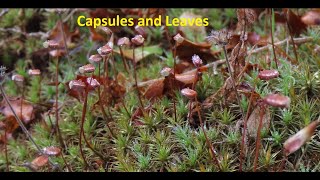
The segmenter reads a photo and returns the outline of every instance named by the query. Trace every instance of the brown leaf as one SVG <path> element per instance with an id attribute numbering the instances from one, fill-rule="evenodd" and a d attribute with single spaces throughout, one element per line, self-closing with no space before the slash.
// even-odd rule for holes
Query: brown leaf
<path id="1" fill-rule="evenodd" d="M 33 121 L 34 115 L 34 109 L 32 105 L 28 102 L 24 100 L 20 101 L 22 100 L 19 98 L 10 98 L 9 101 L 17 115 L 25 124 L 27 124 L 31 122 L 32 119 Z M 0 104 L 0 112 L 7 118 L 15 117 L 9 106 L 4 99 Z M 22 105 L 21 105 L 21 101 L 22 103 Z M 21 106 L 23 107 L 21 109 Z"/>
<path id="2" fill-rule="evenodd" d="M 318 120 L 310 123 L 309 125 L 302 129 L 294 135 L 289 138 L 289 139 L 285 141 L 284 146 L 284 150 L 286 155 L 288 155 L 295 152 L 296 151 L 308 141 L 310 140 L 315 131 L 315 130 L 320 123 L 320 121 Z"/>
<path id="3" fill-rule="evenodd" d="M 74 45 L 73 43 L 75 39 L 79 37 L 79 34 L 80 32 L 78 28 L 75 31 L 71 32 L 70 31 L 69 27 L 65 22 L 63 25 L 63 31 L 65 35 L 66 39 L 67 48 L 75 46 Z M 52 40 L 53 40 L 59 43 L 60 47 L 64 47 L 63 33 L 61 31 L 61 23 L 62 22 L 58 21 L 53 29 L 50 34 L 49 39 Z M 62 49 L 55 50 L 51 50 L 50 53 L 51 56 L 56 57 L 62 56 L 65 52 L 64 48 L 60 48 Z"/>
<path id="4" fill-rule="evenodd" d="M 239 8 L 241 9 L 237 9 L 237 13 L 238 23 L 242 25 L 249 25 L 253 24 L 257 17 L 256 13 L 254 9 L 246 8 Z"/>
<path id="5" fill-rule="evenodd" d="M 260 106 L 257 106 L 253 111 L 248 119 L 247 123 L 248 131 L 249 136 L 253 138 L 256 138 L 257 134 L 258 126 L 259 128 L 260 118 L 260 113 L 261 109 Z M 262 117 L 262 129 L 269 130 L 270 122 L 271 119 L 270 112 L 269 108 L 266 108 Z"/>
<path id="6" fill-rule="evenodd" d="M 135 48 L 135 53 L 134 51 L 135 57 L 135 61 L 138 62 L 143 59 L 153 54 L 157 55 L 161 55 L 163 51 L 162 50 L 159 46 L 155 45 L 156 46 L 150 46 Z M 123 55 L 126 59 L 133 60 L 133 49 L 122 49 Z M 121 55 L 119 48 L 116 48 L 112 51 L 115 53 L 119 55 Z"/>
<path id="7" fill-rule="evenodd" d="M 187 85 L 187 84 L 191 84 L 195 83 L 198 79 L 198 76 L 196 71 L 191 74 L 176 74 L 175 77 L 176 80 L 183 83 Z"/>
<path id="8" fill-rule="evenodd" d="M 163 95 L 164 89 L 164 80 L 162 79 L 158 79 L 160 80 L 156 81 L 150 85 L 148 87 L 144 94 L 144 97 L 149 100 L 151 100 L 155 98 L 161 97 Z"/>
<path id="9" fill-rule="evenodd" d="M 301 18 L 289 9 L 284 9 L 283 11 L 286 17 L 290 33 L 293 36 L 299 36 L 304 30 L 305 32 L 307 28 L 305 23 L 302 22 Z"/>
<path id="10" fill-rule="evenodd" d="M 105 41 L 106 39 L 103 35 L 99 34 L 94 28 L 93 26 L 89 26 L 90 34 L 90 39 L 93 41 Z"/>
<path id="11" fill-rule="evenodd" d="M 32 166 L 34 166 L 36 169 L 44 166 L 47 164 L 49 159 L 47 155 L 42 155 L 36 158 L 31 162 Z"/>
<path id="12" fill-rule="evenodd" d="M 301 19 L 303 23 L 305 23 L 307 25 L 320 25 L 320 9 L 316 9 L 309 11 L 304 15 L 303 15 Z"/>
<path id="13" fill-rule="evenodd" d="M 214 57 L 217 53 L 210 50 L 211 46 L 211 44 L 207 42 L 197 43 L 191 41 L 184 38 L 184 41 L 177 46 L 176 51 L 176 55 L 180 58 L 178 59 L 185 60 L 192 62 L 191 61 L 192 56 L 195 54 L 199 55 L 202 58 L 200 59 L 206 60 L 210 59 L 211 60 L 215 60 L 216 58 Z"/>

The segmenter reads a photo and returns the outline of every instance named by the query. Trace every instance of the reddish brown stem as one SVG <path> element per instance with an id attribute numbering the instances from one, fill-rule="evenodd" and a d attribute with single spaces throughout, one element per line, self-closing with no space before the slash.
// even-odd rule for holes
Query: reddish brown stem
<path id="1" fill-rule="evenodd" d="M 122 58 L 123 65 L 127 73 L 129 74 L 129 70 L 128 65 L 124 56 L 123 53 L 121 46 L 119 46 L 121 58 Z"/>
<path id="2" fill-rule="evenodd" d="M 242 169 L 243 159 L 244 154 L 243 150 L 244 152 L 244 146 L 246 135 L 247 125 L 247 121 L 249 117 L 250 111 L 252 105 L 253 97 L 253 92 L 255 91 L 251 91 L 251 92 L 248 108 L 246 114 L 246 116 L 243 123 L 244 123 L 244 127 L 242 135 L 241 145 L 240 152 L 240 163 L 239 170 L 241 173 Z"/>
<path id="3" fill-rule="evenodd" d="M 64 154 L 63 156 L 63 152 L 61 152 L 61 156 L 69 172 L 72 172 L 72 169 L 71 168 L 65 159 Z"/>
<path id="4" fill-rule="evenodd" d="M 257 132 L 256 145 L 255 157 L 254 162 L 254 170 L 252 171 L 256 172 L 257 166 L 258 164 L 259 152 L 261 144 L 261 133 L 263 121 L 263 116 L 265 112 L 265 108 L 263 104 L 260 108 L 260 115 L 259 113 L 260 117 L 259 124 Z"/>
<path id="5" fill-rule="evenodd" d="M 168 42 L 169 42 L 170 48 L 172 52 L 174 64 L 173 65 L 173 76 L 174 74 L 173 84 L 172 93 L 174 97 L 173 98 L 173 103 L 174 117 L 175 123 L 177 119 L 176 107 L 176 103 L 174 91 L 176 86 L 175 76 L 176 74 L 176 48 L 178 47 L 172 45 L 171 40 L 169 35 L 169 31 L 167 26 L 164 26 L 165 30 L 166 37 Z"/>
<path id="6" fill-rule="evenodd" d="M 105 159 L 102 154 L 95 150 L 91 145 L 87 139 L 85 133 L 83 129 L 82 134 L 86 144 L 89 148 L 90 149 L 98 156 L 104 161 L 105 161 Z M 90 85 L 93 78 L 94 73 L 93 72 L 89 83 Z M 88 91 L 86 91 L 86 96 L 88 96 Z M 86 111 L 84 115 L 85 117 L 86 115 Z"/>
<path id="7" fill-rule="evenodd" d="M 292 31 L 289 24 L 287 16 L 288 18 L 289 14 L 288 16 L 289 11 L 288 9 L 286 16 L 285 14 L 286 19 L 285 17 L 287 26 L 289 33 L 290 39 L 292 43 L 293 47 L 294 54 L 296 59 L 296 62 L 298 62 L 298 56 L 295 43 L 293 37 Z"/>
<path id="8" fill-rule="evenodd" d="M 23 116 L 22 110 L 23 112 L 23 102 L 25 90 L 25 85 L 23 82 L 22 91 L 20 102 L 21 103 L 20 110 L 20 115 L 21 119 L 23 117 L 22 114 Z"/>
<path id="9" fill-rule="evenodd" d="M 4 142 L 5 153 L 6 163 L 6 171 L 9 172 L 10 171 L 9 166 L 8 152 L 7 147 L 7 127 L 5 127 L 5 131 Z"/>
<path id="10" fill-rule="evenodd" d="M 287 157 L 288 156 L 284 155 L 282 160 L 281 161 L 280 166 L 278 172 L 283 172 L 284 166 L 285 166 L 285 162 L 287 158 Z"/>
<path id="11" fill-rule="evenodd" d="M 276 55 L 274 43 L 273 30 L 272 25 L 272 21 L 273 17 L 272 14 L 272 10 L 271 8 L 270 15 L 270 21 L 271 27 L 270 25 L 271 29 L 271 35 L 272 47 L 273 51 L 274 59 L 276 66 L 277 70 L 278 68 L 278 61 L 276 57 Z"/>
<path id="12" fill-rule="evenodd" d="M 84 128 L 84 124 L 87 108 L 87 104 L 88 92 L 88 88 L 86 88 L 85 92 L 85 96 L 83 108 L 82 112 L 81 123 L 80 127 L 79 142 L 80 153 L 85 165 L 85 168 L 89 167 L 89 166 L 85 158 L 82 147 L 82 137 Z"/>
<path id="13" fill-rule="evenodd" d="M 197 96 L 195 99 L 196 107 L 198 114 L 201 128 L 204 134 L 206 141 L 208 147 L 211 152 L 213 160 L 213 161 L 221 172 L 221 168 L 216 154 L 213 146 L 210 142 L 206 133 L 202 119 L 199 106 L 198 103 Z"/>
<path id="14" fill-rule="evenodd" d="M 135 45 L 133 48 L 133 58 L 134 72 L 135 86 L 137 93 L 139 102 L 142 109 L 143 112 L 144 110 L 144 106 L 141 98 L 140 93 L 138 86 L 137 77 L 136 67 L 135 54 Z"/>
<path id="15" fill-rule="evenodd" d="M 58 80 L 59 74 L 59 58 L 57 58 L 56 63 L 56 69 L 55 86 L 56 90 L 55 101 L 55 111 L 56 125 L 55 125 L 57 133 L 58 138 L 61 146 L 63 150 L 67 150 L 67 148 L 63 140 L 63 139 L 59 126 L 59 117 L 58 104 L 59 88 L 58 90 L 59 82 L 59 78 Z M 66 167 L 68 167 L 68 169 L 71 169 L 67 163 L 65 162 Z M 63 157 L 63 152 L 62 155 Z"/>
<path id="16" fill-rule="evenodd" d="M 42 84 L 41 86 L 42 82 L 42 78 L 43 77 L 39 76 L 39 85 L 38 96 L 39 100 L 38 103 L 42 102 L 41 101 L 41 96 Z"/>
<path id="17" fill-rule="evenodd" d="M 111 129 L 111 128 L 108 123 L 107 118 L 108 120 L 107 115 L 105 111 L 102 103 L 101 92 L 100 85 L 98 88 L 98 95 L 100 108 L 104 119 L 106 122 L 107 127 L 109 130 L 112 137 L 114 137 L 114 135 Z M 98 67 L 98 69 L 99 67 L 98 72 L 100 78 L 100 61 Z"/>

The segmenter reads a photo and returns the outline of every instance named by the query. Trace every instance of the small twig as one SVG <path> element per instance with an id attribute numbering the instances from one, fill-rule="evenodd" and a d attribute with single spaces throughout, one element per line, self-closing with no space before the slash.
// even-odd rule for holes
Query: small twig
<path id="1" fill-rule="evenodd" d="M 61 23 L 60 24 L 60 29 L 63 36 L 63 40 L 64 46 L 66 53 L 67 58 L 70 63 L 71 61 L 71 60 L 68 49 L 66 40 L 66 36 L 64 31 L 62 18 L 61 13 L 57 13 L 59 14 L 59 19 Z"/>
<path id="2" fill-rule="evenodd" d="M 274 12 L 273 14 L 273 10 L 272 8 L 270 18 L 271 24 L 270 28 L 271 26 L 271 35 L 272 47 L 274 58 L 274 59 L 276 66 L 277 70 L 278 68 L 278 61 L 276 55 L 274 43 L 274 39 L 273 35 L 274 31 L 273 33 L 273 28 L 272 24 L 273 20 L 274 16 L 273 18 Z"/>
<path id="3" fill-rule="evenodd" d="M 22 32 L 20 28 L 14 27 L 16 28 L 0 28 L 0 31 L 3 32 L 10 32 L 20 34 L 22 34 L 27 37 L 40 37 L 42 39 L 47 39 L 49 37 L 50 31 L 46 32 L 47 33 L 43 32 L 34 32 L 30 33 Z"/>
<path id="4" fill-rule="evenodd" d="M 224 51 L 226 60 L 226 62 L 228 69 L 232 82 L 231 85 L 232 83 L 232 87 L 234 91 L 235 92 L 239 107 L 240 107 L 241 113 L 243 117 L 244 112 L 241 106 L 240 96 L 239 95 L 236 87 L 236 83 L 234 75 L 232 71 L 230 63 L 228 59 L 227 53 L 226 46 L 223 46 Z"/>

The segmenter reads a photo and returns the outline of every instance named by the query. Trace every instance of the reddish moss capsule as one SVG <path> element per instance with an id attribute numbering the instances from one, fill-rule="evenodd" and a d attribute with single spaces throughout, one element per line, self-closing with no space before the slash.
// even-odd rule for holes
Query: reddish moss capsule
<path id="1" fill-rule="evenodd" d="M 191 100 L 195 99 L 197 95 L 197 92 L 193 90 L 188 88 L 185 88 L 181 90 L 181 94 Z"/>
<path id="2" fill-rule="evenodd" d="M 90 73 L 94 72 L 95 69 L 94 65 L 90 64 L 88 64 L 83 66 L 82 65 L 79 69 L 79 72 L 83 74 L 84 73 Z"/>
<path id="3" fill-rule="evenodd" d="M 71 80 L 69 83 L 69 88 L 72 90 L 80 91 L 84 90 L 86 86 L 85 87 L 85 83 L 79 80 Z"/>
<path id="4" fill-rule="evenodd" d="M 89 58 L 89 62 L 93 64 L 101 62 L 102 58 L 99 54 L 94 54 L 96 55 L 91 55 Z"/>
<path id="5" fill-rule="evenodd" d="M 140 26 L 136 25 L 135 28 L 135 30 L 136 32 L 144 37 L 146 37 L 147 34 L 144 28 Z"/>
<path id="6" fill-rule="evenodd" d="M 130 46 L 131 44 L 129 38 L 125 37 L 123 37 L 119 39 L 117 43 L 118 46 Z"/>
<path id="7" fill-rule="evenodd" d="M 39 76 L 41 73 L 42 72 L 38 69 L 30 69 L 29 71 L 28 69 L 28 74 L 31 76 Z"/>
<path id="8" fill-rule="evenodd" d="M 143 44 L 144 43 L 144 39 L 142 35 L 136 35 L 135 37 L 131 39 L 131 41 L 134 45 L 138 46 Z"/>
<path id="9" fill-rule="evenodd" d="M 23 83 L 24 81 L 24 77 L 22 75 L 16 74 L 12 76 L 12 80 L 16 82 L 17 83 Z"/>
<path id="10" fill-rule="evenodd" d="M 203 62 L 202 60 L 198 55 L 194 54 L 192 57 L 192 61 L 195 66 L 198 67 L 202 66 Z"/>
<path id="11" fill-rule="evenodd" d="M 112 49 L 109 44 L 107 44 L 97 49 L 97 52 L 102 56 L 106 56 L 112 52 Z"/>
<path id="12" fill-rule="evenodd" d="M 49 156 L 56 156 L 60 155 L 61 151 L 61 149 L 57 147 L 51 146 L 50 147 L 46 147 L 43 149 L 43 153 Z"/>
<path id="13" fill-rule="evenodd" d="M 267 105 L 275 107 L 285 108 L 289 108 L 290 104 L 290 98 L 286 96 L 279 94 L 271 94 L 267 95 L 264 99 L 264 101 Z"/>
<path id="14" fill-rule="evenodd" d="M 279 72 L 276 70 L 262 70 L 264 71 L 260 71 L 258 75 L 259 79 L 264 80 L 269 80 L 275 78 L 277 78 L 279 76 Z"/>
<path id="15" fill-rule="evenodd" d="M 172 71 L 172 69 L 168 67 L 164 67 L 161 71 L 161 73 L 160 71 L 161 76 L 165 77 L 169 76 L 171 71 Z"/>
<path id="16" fill-rule="evenodd" d="M 100 83 L 95 79 L 91 77 L 88 77 L 86 80 L 89 85 L 93 88 L 95 88 L 100 86 Z"/>
<path id="17" fill-rule="evenodd" d="M 172 38 L 179 44 L 182 43 L 184 41 L 184 37 L 182 37 L 179 33 L 177 34 Z"/>
<path id="18" fill-rule="evenodd" d="M 48 40 L 44 42 L 43 45 L 46 49 L 47 48 L 58 49 L 59 47 L 59 43 L 53 40 Z"/>
<path id="19" fill-rule="evenodd" d="M 319 124 L 320 121 L 314 121 L 304 128 L 302 129 L 294 135 L 289 138 L 289 139 L 285 141 L 284 146 L 284 150 L 286 155 L 288 155 L 295 152 L 296 151 L 308 141 L 310 140 L 315 131 L 315 130 Z"/>

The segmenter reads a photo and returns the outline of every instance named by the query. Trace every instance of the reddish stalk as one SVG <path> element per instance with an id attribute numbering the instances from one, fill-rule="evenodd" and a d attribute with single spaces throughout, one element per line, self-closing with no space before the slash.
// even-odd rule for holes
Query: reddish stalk
<path id="1" fill-rule="evenodd" d="M 60 23 L 61 21 L 60 25 L 60 29 L 63 36 L 63 40 L 64 46 L 66 53 L 67 58 L 69 62 L 71 62 L 71 58 L 70 58 L 68 49 L 67 45 L 65 31 L 64 33 L 63 26 L 63 22 L 62 17 L 60 12 L 58 12 Z"/>
<path id="2" fill-rule="evenodd" d="M 22 114 L 23 107 L 23 103 L 25 88 L 25 84 L 23 81 L 22 84 L 23 82 L 22 89 L 21 97 L 20 102 L 21 103 L 20 110 L 20 116 L 22 119 L 23 115 L 22 117 L 23 112 Z"/>
<path id="3" fill-rule="evenodd" d="M 60 131 L 59 124 L 59 113 L 58 106 L 59 90 L 59 78 L 58 80 L 59 74 L 59 58 L 57 58 L 56 63 L 56 67 L 55 84 L 55 88 L 56 92 L 55 97 L 55 111 L 56 125 L 55 125 L 57 133 L 58 133 L 58 137 L 61 145 L 64 150 L 66 150 L 67 149 L 62 137 L 62 135 Z"/>
<path id="4" fill-rule="evenodd" d="M 173 72 L 174 78 L 176 74 L 175 68 L 176 70 L 176 46 L 173 47 L 173 46 L 170 39 L 168 27 L 166 26 L 164 26 L 167 40 L 169 43 L 171 51 L 172 51 L 174 63 L 173 68 Z M 173 100 L 174 117 L 175 122 L 177 120 L 176 105 L 174 90 L 175 90 L 176 84 L 175 78 L 173 80 L 173 85 L 172 92 L 174 93 L 172 93 L 174 97 Z"/>
<path id="5" fill-rule="evenodd" d="M 105 161 L 105 159 L 102 154 L 95 150 L 91 145 L 87 139 L 85 135 L 85 133 L 82 127 L 83 132 L 82 130 L 82 134 L 86 144 L 89 148 L 90 149 L 99 157 L 104 161 Z M 92 82 L 94 72 L 93 71 L 89 84 L 91 84 L 91 80 Z M 84 92 L 86 93 L 86 96 L 88 96 L 88 91 Z M 86 116 L 86 112 L 85 111 L 84 116 Z"/>
<path id="6" fill-rule="evenodd" d="M 99 85 L 98 90 L 98 95 L 100 108 L 103 115 L 103 117 L 106 122 L 107 127 L 110 132 L 111 136 L 114 137 L 114 135 L 112 131 L 110 126 L 108 124 L 107 118 L 108 120 L 108 118 L 103 106 L 102 101 L 101 94 L 101 90 Z M 99 61 L 98 68 L 98 73 L 100 78 L 100 67 L 101 69 L 100 65 L 101 67 L 100 63 L 101 64 Z"/>
<path id="7" fill-rule="evenodd" d="M 225 56 L 227 66 L 231 79 L 234 82 L 230 83 L 232 84 L 232 87 L 236 95 L 236 97 L 238 104 L 240 108 L 241 114 L 243 117 L 244 112 L 241 106 L 240 96 L 239 95 L 236 87 L 236 83 L 234 75 L 232 71 L 231 65 L 228 58 L 227 53 L 226 47 L 224 44 L 223 48 Z"/>
<path id="8" fill-rule="evenodd" d="M 278 172 L 283 172 L 284 166 L 285 166 L 285 162 L 287 158 L 287 157 L 284 153 L 283 158 L 281 161 L 280 166 Z"/>
<path id="9" fill-rule="evenodd" d="M 277 70 L 278 68 L 278 61 L 276 57 L 275 48 L 274 43 L 273 30 L 272 25 L 273 15 L 272 11 L 274 10 L 271 9 L 270 19 L 271 27 L 270 25 L 271 29 L 271 33 L 272 47 L 273 51 L 274 59 L 276 66 Z"/>
<path id="10" fill-rule="evenodd" d="M 38 95 L 39 99 L 38 103 L 40 103 L 41 99 L 41 95 L 42 85 L 41 86 L 42 82 L 42 78 L 40 74 L 39 79 L 39 84 Z"/>
<path id="11" fill-rule="evenodd" d="M 85 114 L 86 116 L 87 106 L 88 90 L 87 86 L 85 89 L 85 96 L 83 108 L 82 112 L 81 123 L 80 127 L 79 142 L 80 153 L 85 165 L 85 169 L 86 168 L 89 166 L 85 158 L 82 147 L 82 137 L 84 128 Z"/>
<path id="12" fill-rule="evenodd" d="M 67 164 L 66 160 L 64 156 L 62 151 L 61 153 L 61 156 L 69 172 L 72 172 L 72 170 L 68 163 Z"/>
<path id="13" fill-rule="evenodd" d="M 56 124 L 55 126 L 57 133 L 58 138 L 61 146 L 63 150 L 67 150 L 66 144 L 64 143 L 63 139 L 59 126 L 59 117 L 58 104 L 59 88 L 58 90 L 59 82 L 58 78 L 59 74 L 59 58 L 57 58 L 56 63 L 56 69 L 55 86 L 56 90 L 55 101 L 55 112 Z M 64 160 L 64 162 L 69 171 L 71 169 L 67 162 Z M 63 158 L 64 159 L 64 156 L 62 151 L 61 155 Z"/>
<path id="14" fill-rule="evenodd" d="M 116 77 L 118 73 L 117 72 L 115 65 L 114 54 L 113 56 L 113 52 L 112 50 L 111 57 L 112 63 L 113 65 L 114 77 Z M 115 79 L 115 82 L 117 82 L 117 78 L 113 78 Z"/>
<path id="15" fill-rule="evenodd" d="M 253 92 L 255 91 L 251 91 L 251 92 L 248 108 L 246 114 L 246 116 L 244 120 L 244 127 L 242 137 L 240 151 L 240 164 L 239 169 L 240 173 L 242 170 L 243 158 L 244 154 L 243 150 L 244 152 L 244 146 L 246 135 L 247 125 L 247 121 L 249 117 L 250 111 L 252 105 L 253 97 Z"/>
<path id="16" fill-rule="evenodd" d="M 293 37 L 291 33 L 292 32 L 289 24 L 288 20 L 287 16 L 288 17 L 289 10 L 288 10 L 286 16 L 285 15 L 286 19 L 285 17 L 286 21 L 286 22 L 288 29 L 289 33 L 291 42 L 292 42 L 294 54 L 297 62 L 298 62 L 298 56 L 296 48 L 296 45 L 294 41 Z"/>
<path id="17" fill-rule="evenodd" d="M 256 150 L 254 162 L 254 170 L 252 171 L 256 172 L 258 161 L 259 154 L 259 150 L 261 145 L 261 134 L 263 117 L 265 110 L 265 108 L 263 104 L 261 107 L 260 105 L 260 119 L 258 128 L 257 132 L 256 145 Z"/>
<path id="18" fill-rule="evenodd" d="M 6 165 L 6 171 L 9 172 L 10 171 L 9 166 L 8 154 L 7 147 L 7 129 L 5 126 L 5 130 L 4 145 L 5 151 Z"/>
<path id="19" fill-rule="evenodd" d="M 200 124 L 202 130 L 204 134 L 206 141 L 208 147 L 211 152 L 213 160 L 213 161 L 216 165 L 221 172 L 221 166 L 220 168 L 219 162 L 218 160 L 213 146 L 210 142 L 207 135 L 205 130 L 204 127 L 201 115 L 200 110 L 198 103 L 197 97 L 195 97 L 196 108 L 198 113 Z"/>
<path id="20" fill-rule="evenodd" d="M 120 54 L 122 59 L 123 65 L 127 73 L 130 74 L 129 71 L 128 65 L 124 56 L 123 53 L 121 46 L 119 46 Z"/>
<path id="21" fill-rule="evenodd" d="M 137 93 L 140 105 L 142 109 L 142 111 L 144 111 L 144 107 L 140 94 L 137 81 L 137 75 L 136 68 L 135 53 L 135 44 L 133 47 L 133 58 L 134 72 L 135 86 Z"/>

